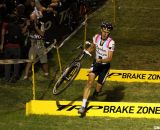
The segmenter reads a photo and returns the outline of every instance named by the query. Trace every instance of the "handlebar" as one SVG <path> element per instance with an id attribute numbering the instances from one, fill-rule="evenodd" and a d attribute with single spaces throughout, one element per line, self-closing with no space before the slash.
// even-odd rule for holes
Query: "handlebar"
<path id="1" fill-rule="evenodd" d="M 77 46 L 74 50 L 81 49 L 83 50 L 84 47 L 83 44 L 81 44 Z M 90 45 L 89 46 L 92 44 L 88 41 L 86 41 L 86 45 Z"/>

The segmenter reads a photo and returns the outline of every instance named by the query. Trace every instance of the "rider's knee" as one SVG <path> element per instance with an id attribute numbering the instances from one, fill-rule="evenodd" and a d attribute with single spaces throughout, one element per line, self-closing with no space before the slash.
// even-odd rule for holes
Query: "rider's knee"
<path id="1" fill-rule="evenodd" d="M 92 87 L 93 81 L 89 80 L 87 82 L 87 86 L 90 87 Z"/>
<path id="2" fill-rule="evenodd" d="M 92 87 L 95 77 L 96 76 L 92 73 L 89 73 L 88 77 L 89 77 L 87 82 L 87 86 L 90 87 Z"/>

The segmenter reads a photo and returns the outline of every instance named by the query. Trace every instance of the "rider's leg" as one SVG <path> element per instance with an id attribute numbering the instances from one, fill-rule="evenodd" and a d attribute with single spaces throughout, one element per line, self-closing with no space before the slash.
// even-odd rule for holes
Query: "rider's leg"
<path id="1" fill-rule="evenodd" d="M 102 88 L 102 84 L 101 84 L 97 82 L 96 89 L 97 92 L 100 92 Z"/>
<path id="2" fill-rule="evenodd" d="M 85 107 L 86 107 L 86 103 L 88 98 L 90 94 L 91 88 L 95 79 L 95 77 L 96 77 L 94 73 L 89 73 L 88 80 L 86 85 L 84 89 L 83 95 L 83 99 L 82 106 Z"/>
<path id="3" fill-rule="evenodd" d="M 93 97 L 96 98 L 94 97 L 98 96 L 99 92 L 101 92 L 103 84 L 104 84 L 107 77 L 110 66 L 110 64 L 106 64 L 108 65 L 105 65 L 105 69 L 101 70 L 98 75 L 98 79 L 95 91 L 94 90 Z"/>
<path id="4" fill-rule="evenodd" d="M 84 88 L 83 96 L 82 105 L 80 109 L 79 108 L 78 113 L 83 114 L 85 113 L 87 100 L 90 94 L 90 90 L 92 86 L 96 76 L 95 75 L 94 73 L 89 73 L 88 78 L 88 80 L 86 86 Z"/>
<path id="5" fill-rule="evenodd" d="M 102 84 L 101 84 L 97 82 L 96 88 L 93 94 L 93 98 L 94 97 L 98 96 L 99 92 L 101 92 L 102 88 Z"/>

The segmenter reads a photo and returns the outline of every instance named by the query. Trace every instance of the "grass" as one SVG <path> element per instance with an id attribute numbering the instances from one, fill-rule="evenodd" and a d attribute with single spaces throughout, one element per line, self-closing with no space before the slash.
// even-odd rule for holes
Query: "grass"
<path id="1" fill-rule="evenodd" d="M 152 130 L 154 126 L 159 126 L 159 121 L 156 119 L 141 119 L 121 118 L 97 117 L 87 117 L 83 118 L 75 117 L 53 116 L 43 116 L 33 115 L 26 117 L 25 114 L 25 103 L 32 98 L 32 93 L 31 84 L 22 86 L 20 81 L 16 86 L 12 86 L 0 87 L 1 91 L 0 100 L 1 103 L 0 108 L 0 115 L 4 118 L 0 118 L 0 129 L 5 130 L 38 130 L 36 129 L 49 130 L 53 129 L 58 130 L 64 129 L 65 130 L 79 129 L 77 130 L 86 129 L 90 129 L 94 130 L 97 129 L 102 130 L 100 129 L 109 130 L 122 130 L 120 129 L 126 130 L 130 129 L 135 130 Z M 103 92 L 98 99 L 99 101 L 114 102 L 151 102 L 160 103 L 159 88 L 159 84 L 141 83 L 125 83 L 113 82 L 109 82 L 104 85 Z M 36 98 L 40 99 L 45 92 L 44 100 L 66 100 L 70 101 L 75 100 L 82 100 L 82 93 L 85 82 L 77 81 L 73 82 L 72 87 L 70 87 L 62 94 L 57 96 L 53 96 L 51 87 L 48 91 L 45 91 L 47 82 L 45 80 L 43 85 L 41 81 L 37 81 Z"/>
<path id="2" fill-rule="evenodd" d="M 160 18 L 159 16 L 160 10 L 159 6 L 160 4 L 159 0 L 126 0 L 120 1 L 116 0 L 116 23 L 113 23 L 113 5 L 112 0 L 107 0 L 107 1 L 103 8 L 95 13 L 92 18 L 88 20 L 87 33 L 87 40 L 91 40 L 93 35 L 98 32 L 101 21 L 105 19 L 114 24 L 114 29 L 112 36 L 116 43 L 116 48 L 112 63 L 112 69 L 118 69 L 149 70 L 160 71 L 159 67 L 160 61 L 159 57 L 160 39 L 159 37 L 160 33 L 159 24 Z M 20 80 L 15 84 L 4 83 L 2 80 L 0 83 L 0 130 L 63 130 L 85 130 L 89 129 L 94 130 L 153 130 L 155 126 L 160 126 L 159 120 L 155 119 L 142 119 L 120 118 L 96 117 L 89 117 L 81 118 L 77 117 L 51 116 L 42 116 L 34 115 L 26 117 L 25 114 L 25 103 L 32 99 L 32 83 Z M 98 99 L 99 101 L 116 102 L 141 102 L 160 103 L 160 91 L 159 84 L 147 83 L 129 83 L 111 82 L 107 82 L 103 88 L 103 92 Z M 43 74 L 41 70 L 37 70 L 36 75 L 36 99 L 49 100 L 81 100 L 82 98 L 83 87 L 86 83 L 83 81 L 74 81 L 71 87 L 69 87 L 63 94 L 53 97 L 51 88 L 47 89 L 49 81 L 45 79 L 42 75 Z M 72 60 L 78 52 L 76 51 L 70 51 L 83 41 L 83 28 L 77 34 L 60 49 L 60 54 L 63 67 Z M 53 57 L 50 63 L 51 69 L 51 73 L 54 73 L 54 70 L 58 68 L 58 65 L 56 52 L 55 51 Z M 86 58 L 83 63 L 83 67 L 88 68 L 92 62 L 92 58 Z"/>

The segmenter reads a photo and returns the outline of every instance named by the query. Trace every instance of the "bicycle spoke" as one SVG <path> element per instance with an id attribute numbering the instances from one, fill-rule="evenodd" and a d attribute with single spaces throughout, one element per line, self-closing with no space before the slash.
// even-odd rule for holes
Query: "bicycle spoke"
<path id="1" fill-rule="evenodd" d="M 65 70 L 60 76 L 56 83 L 55 84 L 53 88 L 53 94 L 55 95 L 59 94 L 65 90 L 71 83 L 77 75 L 79 72 L 81 64 L 79 62 L 75 64 L 74 64 L 66 69 Z"/>

